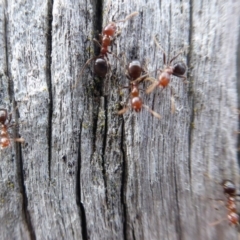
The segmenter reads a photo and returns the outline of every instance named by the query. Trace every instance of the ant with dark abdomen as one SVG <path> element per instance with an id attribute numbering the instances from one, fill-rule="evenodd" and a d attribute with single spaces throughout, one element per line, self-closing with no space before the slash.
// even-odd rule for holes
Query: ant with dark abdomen
<path id="1" fill-rule="evenodd" d="M 130 88 L 131 88 L 130 98 L 131 100 L 131 106 L 136 112 L 140 112 L 143 106 L 145 108 L 152 114 L 156 117 L 160 119 L 161 117 L 160 115 L 151 109 L 146 105 L 144 105 L 142 99 L 139 95 L 139 90 L 138 86 L 139 82 L 143 81 L 144 79 L 145 81 L 148 76 L 148 74 L 142 75 L 143 70 L 141 66 L 141 63 L 137 60 L 133 60 L 135 61 L 130 62 L 127 68 L 127 72 L 126 76 L 131 80 L 132 80 Z M 118 114 L 123 114 L 128 110 L 128 106 L 118 112 Z"/>
<path id="2" fill-rule="evenodd" d="M 228 210 L 228 219 L 230 223 L 231 224 L 235 225 L 239 224 L 239 216 L 237 212 L 236 203 L 236 196 L 238 196 L 237 192 L 236 194 L 236 189 L 235 185 L 232 181 L 228 180 L 224 180 L 222 183 L 223 189 L 224 189 L 224 193 L 227 197 L 227 202 L 226 206 Z"/>
<path id="3" fill-rule="evenodd" d="M 83 73 L 83 72 L 87 65 L 94 61 L 94 71 L 97 76 L 101 77 L 105 77 L 108 71 L 108 54 L 112 54 L 117 58 L 119 58 L 107 49 L 110 47 L 114 38 L 116 34 L 117 28 L 117 24 L 115 23 L 123 22 L 127 21 L 138 14 L 138 12 L 133 12 L 124 19 L 116 22 L 111 22 L 105 27 L 100 35 L 100 42 L 95 39 L 94 40 L 100 47 L 100 54 L 89 59 L 84 65 L 81 71 L 80 72 L 80 78 Z M 77 86 L 78 82 L 75 84 L 75 88 Z"/>
<path id="4" fill-rule="evenodd" d="M 176 76 L 185 80 L 187 78 L 184 75 L 186 71 L 186 65 L 182 62 L 178 62 L 172 65 L 172 62 L 183 52 L 181 51 L 168 61 L 166 61 L 166 53 L 158 43 L 155 37 L 154 40 L 156 44 L 161 50 L 163 53 L 163 58 L 164 66 L 165 66 L 163 70 L 162 69 L 158 70 L 160 71 L 160 74 L 158 80 L 151 78 L 146 79 L 154 82 L 152 84 L 146 91 L 146 93 L 150 93 L 158 86 L 163 88 L 163 89 L 168 86 L 169 83 L 172 75 Z"/>
<path id="5" fill-rule="evenodd" d="M 237 193 L 235 184 L 230 180 L 223 180 L 221 184 L 221 185 L 223 188 L 223 192 L 225 195 L 227 199 L 226 203 L 226 207 L 228 210 L 227 218 L 224 218 L 209 224 L 212 226 L 214 226 L 220 223 L 225 220 L 228 220 L 230 225 L 239 225 L 239 215 L 237 211 L 236 200 L 237 202 L 236 197 L 240 195 L 238 194 Z M 225 202 L 224 200 L 223 202 Z"/>
<path id="6" fill-rule="evenodd" d="M 2 149 L 8 147 L 10 145 L 11 139 L 8 132 L 8 129 L 14 125 L 10 125 L 12 117 L 12 114 L 7 115 L 9 114 L 8 113 L 6 109 L 0 109 L 0 148 Z M 14 141 L 19 142 L 24 142 L 24 139 L 22 138 L 14 138 Z"/>

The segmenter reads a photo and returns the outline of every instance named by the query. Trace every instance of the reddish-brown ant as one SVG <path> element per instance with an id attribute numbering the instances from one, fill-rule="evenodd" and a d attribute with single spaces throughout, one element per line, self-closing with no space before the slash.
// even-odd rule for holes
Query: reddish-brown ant
<path id="1" fill-rule="evenodd" d="M 237 194 L 236 192 L 236 188 L 233 182 L 229 180 L 225 180 L 222 182 L 223 190 L 224 188 L 224 193 L 227 197 L 227 202 L 226 206 L 228 210 L 228 219 L 230 223 L 231 224 L 235 225 L 239 224 L 239 216 L 237 212 L 236 203 L 236 198 Z"/>
<path id="2" fill-rule="evenodd" d="M 160 68 L 160 74 L 158 80 L 151 78 L 146 79 L 154 82 L 152 84 L 146 91 L 146 93 L 150 93 L 158 86 L 163 88 L 163 89 L 168 86 L 169 83 L 172 75 L 176 76 L 185 80 L 187 78 L 184 75 L 186 71 L 186 65 L 182 62 L 178 62 L 173 65 L 172 66 L 172 62 L 183 52 L 181 51 L 173 57 L 170 61 L 166 61 L 166 54 L 165 52 L 158 43 L 156 39 L 156 37 L 154 40 L 156 44 L 161 50 L 163 52 L 163 56 L 164 68 L 162 71 Z"/>
<path id="3" fill-rule="evenodd" d="M 87 65 L 94 60 L 94 71 L 97 76 L 101 77 L 105 77 L 108 71 L 108 54 L 112 54 L 108 49 L 111 45 L 114 38 L 116 34 L 117 27 L 116 23 L 123 22 L 124 22 L 137 15 L 139 13 L 137 12 L 133 12 L 124 19 L 116 22 L 111 22 L 105 27 L 100 35 L 100 42 L 95 39 L 94 40 L 100 47 L 100 54 L 89 59 L 84 65 L 80 73 L 80 78 L 82 74 Z M 77 86 L 77 82 L 75 86 Z"/>
<path id="4" fill-rule="evenodd" d="M 235 185 L 232 181 L 228 180 L 224 180 L 221 185 L 222 185 L 224 194 L 226 195 L 227 199 L 226 207 L 228 210 L 227 218 L 231 226 L 232 225 L 238 225 L 239 223 L 239 216 L 237 212 L 236 201 L 236 196 L 238 196 L 240 195 L 236 193 L 236 189 Z M 216 225 L 223 221 L 224 220 L 226 220 L 226 218 L 219 220 L 210 224 L 212 226 Z"/>
<path id="5" fill-rule="evenodd" d="M 11 114 L 8 115 L 8 113 L 6 109 L 0 109 L 0 148 L 5 148 L 9 146 L 10 144 L 11 139 L 8 132 L 8 128 L 12 126 L 11 124 L 10 126 L 11 118 Z M 24 139 L 22 138 L 15 138 L 14 140 L 18 142 L 24 142 Z"/>
<path id="6" fill-rule="evenodd" d="M 148 107 L 149 106 L 144 105 L 142 100 L 140 96 L 139 97 L 139 92 L 138 83 L 143 80 L 144 80 L 148 77 L 147 73 L 146 75 L 142 75 L 143 69 L 142 71 L 141 63 L 137 60 L 135 60 L 128 64 L 127 72 L 126 76 L 130 79 L 132 80 L 130 88 L 131 88 L 130 98 L 131 100 L 131 106 L 136 112 L 140 112 L 143 106 L 145 108 L 156 117 L 160 119 L 161 117 L 160 115 Z M 118 112 L 118 114 L 123 114 L 128 110 L 128 106 Z"/>

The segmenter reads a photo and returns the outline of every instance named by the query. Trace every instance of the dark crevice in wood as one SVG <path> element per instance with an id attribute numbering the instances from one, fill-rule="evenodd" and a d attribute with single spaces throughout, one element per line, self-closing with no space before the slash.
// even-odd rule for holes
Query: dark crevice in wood
<path id="1" fill-rule="evenodd" d="M 8 34 L 7 36 L 8 30 L 8 22 L 6 14 L 6 12 L 4 12 L 4 27 L 3 32 L 4 30 L 5 44 L 5 49 L 6 63 L 6 67 L 5 71 L 6 71 L 5 73 L 8 79 L 8 92 L 10 101 L 11 103 L 14 95 L 14 93 L 13 82 L 10 76 L 9 67 L 8 50 Z M 5 4 L 6 10 L 7 8 L 7 0 Z"/>
<path id="2" fill-rule="evenodd" d="M 98 120 L 99 106 L 101 93 L 102 91 L 103 79 L 96 77 L 93 84 L 94 89 L 92 98 L 94 102 L 93 105 L 93 119 L 92 136 L 93 136 L 92 140 L 93 144 L 92 143 L 93 151 L 93 155 L 94 153 L 96 148 L 95 146 L 96 138 L 97 126 Z M 101 32 L 102 26 L 102 4 L 103 6 L 102 0 L 100 1 L 96 1 L 94 6 L 93 4 L 93 10 L 95 13 L 95 17 L 93 20 L 93 27 L 94 37 L 98 39 L 98 33 Z M 100 51 L 99 46 L 96 44 L 94 44 L 94 50 L 95 56 L 98 56 Z"/>
<path id="3" fill-rule="evenodd" d="M 128 238 L 127 231 L 127 225 L 128 221 L 127 218 L 127 207 L 125 198 L 126 188 L 126 178 L 127 174 L 126 163 L 126 156 L 124 148 L 124 127 L 125 129 L 124 118 L 122 121 L 121 138 L 121 143 L 120 147 L 122 154 L 122 174 L 121 191 L 121 202 L 123 210 L 123 236 L 125 240 L 129 239 Z"/>
<path id="4" fill-rule="evenodd" d="M 108 197 L 107 180 L 106 172 L 105 161 L 105 153 L 107 138 L 107 132 L 108 112 L 108 107 L 107 96 L 104 96 L 104 112 L 105 116 L 104 133 L 103 138 L 102 155 L 102 171 L 104 184 L 105 190 L 106 201 L 108 205 Z"/>
<path id="5" fill-rule="evenodd" d="M 96 149 L 96 140 L 97 128 L 99 107 L 99 101 L 100 101 L 99 97 L 95 98 L 96 97 L 92 97 L 95 102 L 91 103 L 93 104 L 92 110 L 93 108 L 92 119 L 92 154 L 91 158 L 92 158 Z"/>
<path id="6" fill-rule="evenodd" d="M 94 88 L 95 90 L 93 99 L 95 100 L 94 104 L 93 109 L 95 108 L 94 112 L 93 113 L 93 152 L 94 154 L 96 148 L 95 146 L 97 130 L 99 126 L 98 125 L 99 104 L 101 101 L 101 97 L 105 98 L 104 99 L 104 107 L 105 121 L 103 133 L 102 154 L 102 171 L 105 190 L 106 202 L 108 205 L 108 196 L 107 181 L 105 163 L 105 153 L 107 137 L 107 127 L 108 117 L 107 119 L 108 111 L 108 104 L 107 97 L 103 96 L 103 92 L 102 90 L 104 83 L 104 79 L 102 78 L 96 78 L 95 82 L 94 83 Z M 103 7 L 103 0 L 98 0 L 100 1 L 96 1 L 96 5 L 94 7 L 95 17 L 93 23 L 94 35 L 96 39 L 100 39 L 99 38 L 98 36 L 102 29 Z M 94 51 L 96 56 L 98 56 L 100 51 L 99 45 L 95 44 L 94 47 Z"/>
<path id="7" fill-rule="evenodd" d="M 94 37 L 97 39 L 99 39 L 99 34 L 100 34 L 102 30 L 103 14 L 103 0 L 97 0 L 96 3 L 94 11 L 95 13 L 95 17 L 93 23 Z M 100 52 L 100 48 L 99 47 L 97 44 L 94 44 L 94 50 L 95 56 L 98 56 Z"/>
<path id="8" fill-rule="evenodd" d="M 87 222 L 86 218 L 85 209 L 82 203 L 80 202 L 81 215 L 81 219 L 82 233 L 82 238 L 83 240 L 87 240 L 89 239 L 87 233 Z"/>
<path id="9" fill-rule="evenodd" d="M 19 182 L 19 186 L 20 192 L 22 196 L 22 202 L 23 218 L 26 224 L 30 237 L 31 240 L 35 240 L 36 236 L 29 211 L 28 210 L 28 198 L 25 185 L 24 182 L 24 176 L 25 172 L 23 166 L 22 148 L 20 143 L 16 143 L 16 153 L 17 164 L 16 162 L 17 171 Z M 15 116 L 17 123 L 20 116 L 19 112 L 17 108 L 17 104 L 13 97 L 14 93 L 13 82 L 10 77 L 9 67 L 8 50 L 8 39 L 7 35 L 8 23 L 6 15 L 6 13 L 4 13 L 4 32 L 5 44 L 6 66 L 5 73 L 8 79 L 8 91 L 10 102 L 14 101 L 13 102 L 13 107 L 16 112 Z M 19 136 L 17 129 L 13 132 L 15 136 Z M 7 8 L 7 2 L 6 0 L 5 4 L 6 10 Z"/>
<path id="10" fill-rule="evenodd" d="M 27 227 L 29 231 L 30 237 L 33 240 L 37 239 L 36 238 L 36 236 L 33 225 L 32 223 L 30 214 L 28 210 L 28 198 L 25 185 L 24 182 L 24 171 L 22 153 L 22 149 L 21 144 L 17 143 L 17 156 L 19 156 L 19 165 L 17 166 L 19 175 L 20 182 L 19 184 L 20 190 L 22 194 L 22 202 L 23 206 L 22 207 L 24 219 L 26 223 Z"/>
<path id="11" fill-rule="evenodd" d="M 237 88 L 238 104 L 238 110 L 240 110 L 240 21 L 239 19 L 239 23 L 238 38 L 237 55 L 237 64 L 236 62 L 237 66 Z M 240 134 L 238 134 L 237 148 L 238 150 L 237 154 L 238 160 L 238 164 L 240 168 L 240 150 L 239 152 L 240 144 Z M 240 132 L 240 118 L 239 116 L 238 119 L 238 125 L 239 123 L 238 130 L 239 128 L 238 132 Z M 240 116 L 240 114 L 238 115 Z"/>
<path id="12" fill-rule="evenodd" d="M 46 60 L 47 64 L 46 71 L 46 77 L 48 89 L 49 97 L 48 119 L 48 164 L 49 184 L 51 180 L 51 165 L 52 151 L 51 147 L 52 143 L 52 116 L 53 106 L 52 87 L 51 69 L 52 61 L 51 55 L 52 53 L 52 33 L 53 9 L 53 4 L 54 4 L 53 0 L 49 0 L 48 3 L 48 20 L 47 33 L 46 54 L 47 58 Z"/>
<path id="13" fill-rule="evenodd" d="M 188 38 L 189 46 L 189 51 L 187 57 L 187 65 L 188 69 L 187 76 L 189 88 L 188 94 L 189 106 L 190 111 L 191 111 L 189 115 L 190 117 L 189 134 L 188 139 L 189 145 L 188 164 L 188 170 L 190 179 L 190 183 L 191 183 L 192 175 L 192 168 L 191 161 L 192 161 L 191 157 L 192 141 L 193 128 L 192 123 L 193 125 L 195 116 L 194 114 L 194 99 L 192 91 L 193 87 L 193 80 L 190 76 L 192 75 L 190 74 L 191 68 L 191 62 L 192 52 L 192 48 L 193 40 L 192 42 L 193 20 L 193 0 L 190 0 L 190 5 L 189 18 L 189 40 Z M 192 185 L 193 184 L 190 184 L 190 188 Z"/>
<path id="14" fill-rule="evenodd" d="M 88 239 L 87 232 L 87 222 L 86 218 L 85 209 L 81 201 L 81 190 L 80 177 L 82 165 L 81 150 L 81 142 L 82 126 L 82 122 L 81 120 L 80 125 L 79 141 L 78 156 L 77 170 L 76 179 L 76 203 L 78 207 L 78 210 L 79 216 L 81 220 L 82 240 L 86 240 Z"/>
<path id="15" fill-rule="evenodd" d="M 105 153 L 107 138 L 108 122 L 108 101 L 107 96 L 104 96 L 104 111 L 105 119 L 104 126 L 104 130 L 103 143 L 102 150 L 103 160 L 104 158 Z"/>

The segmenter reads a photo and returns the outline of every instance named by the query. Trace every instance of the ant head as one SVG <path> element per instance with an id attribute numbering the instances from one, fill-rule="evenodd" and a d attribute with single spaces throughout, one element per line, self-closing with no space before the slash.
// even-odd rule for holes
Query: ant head
<path id="1" fill-rule="evenodd" d="M 132 108 L 137 112 L 139 112 L 142 108 L 143 103 L 141 98 L 139 97 L 133 97 L 131 101 Z"/>
<path id="2" fill-rule="evenodd" d="M 106 61 L 103 57 L 99 57 L 95 60 L 94 65 L 94 71 L 97 76 L 101 77 L 105 77 L 108 71 L 108 66 Z"/>
<path id="3" fill-rule="evenodd" d="M 102 33 L 104 35 L 111 36 L 112 38 L 115 33 L 117 28 L 116 26 L 116 23 L 112 22 L 108 24 L 104 29 Z"/>
<path id="4" fill-rule="evenodd" d="M 8 117 L 7 110 L 5 109 L 0 109 L 0 122 L 3 126 L 4 125 Z"/>
<path id="5" fill-rule="evenodd" d="M 134 80 L 140 77 L 142 72 L 142 70 L 141 63 L 137 60 L 133 60 L 133 61 L 129 63 L 127 68 L 129 77 Z"/>
<path id="6" fill-rule="evenodd" d="M 236 193 L 236 188 L 233 182 L 229 180 L 225 180 L 222 182 L 223 190 L 224 188 L 224 193 L 230 195 L 235 195 Z"/>
<path id="7" fill-rule="evenodd" d="M 186 71 L 186 65 L 182 62 L 177 62 L 179 63 L 175 63 L 173 67 L 173 73 L 179 75 L 184 75 L 184 74 Z"/>

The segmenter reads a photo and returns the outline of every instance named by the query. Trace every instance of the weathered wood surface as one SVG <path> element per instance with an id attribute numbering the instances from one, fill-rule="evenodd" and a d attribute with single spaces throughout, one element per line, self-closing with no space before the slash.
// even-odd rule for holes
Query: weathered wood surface
<path id="1" fill-rule="evenodd" d="M 83 0 L 48 1 L 32 0 L 20 1 L 6 0 L 0 3 L 0 106 L 13 111 L 16 120 L 23 121 L 18 130 L 19 134 L 26 140 L 24 145 L 1 150 L 0 191 L 1 195 L 0 226 L 2 239 L 237 239 L 238 231 L 225 221 L 213 226 L 209 224 L 227 217 L 227 211 L 223 204 L 213 199 L 224 199 L 220 182 L 227 178 L 239 183 L 236 146 L 237 114 L 237 84 L 236 71 L 240 1 L 155 1 L 115 1 L 107 2 Z M 157 90 L 147 96 L 143 93 L 144 102 L 163 116 L 160 121 L 145 110 L 138 114 L 128 111 L 123 117 L 116 114 L 120 103 L 128 97 L 128 90 L 123 90 L 123 95 L 119 95 L 119 85 L 127 85 L 128 81 L 124 75 L 124 67 L 110 55 L 111 71 L 106 79 L 93 78 L 92 67 L 86 69 L 77 87 L 73 87 L 86 60 L 93 56 L 93 38 L 101 28 L 102 20 L 104 25 L 110 21 L 123 19 L 134 10 L 140 14 L 126 23 L 118 23 L 122 33 L 116 39 L 111 51 L 118 55 L 125 55 L 127 61 L 137 58 L 146 62 L 150 72 L 162 67 L 162 54 L 153 42 L 153 36 L 157 36 L 166 53 L 173 55 L 183 46 L 190 46 L 181 59 L 188 64 L 188 85 L 174 76 L 171 83 L 176 95 L 176 114 L 170 114 L 170 87 L 161 92 Z"/>

